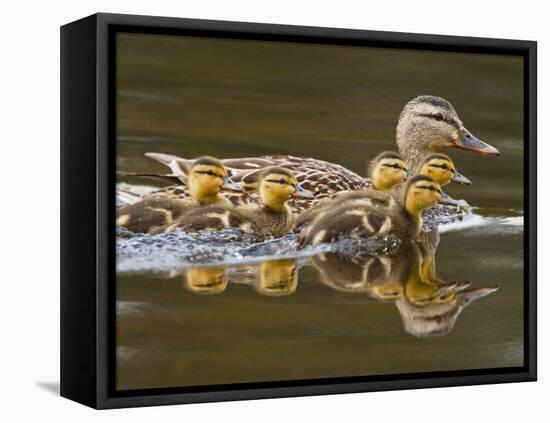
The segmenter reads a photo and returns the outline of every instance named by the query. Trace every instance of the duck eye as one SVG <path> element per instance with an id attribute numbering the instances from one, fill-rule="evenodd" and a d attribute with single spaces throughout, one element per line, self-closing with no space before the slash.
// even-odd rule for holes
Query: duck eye
<path id="1" fill-rule="evenodd" d="M 393 168 L 398 169 L 400 169 L 400 165 L 398 164 L 393 164 Z"/>
<path id="2" fill-rule="evenodd" d="M 441 121 L 443 120 L 443 116 L 442 113 L 437 113 L 433 116 L 437 121 Z"/>
<path id="3" fill-rule="evenodd" d="M 212 170 L 208 170 L 206 173 L 210 176 L 214 175 L 214 172 Z"/>
<path id="4" fill-rule="evenodd" d="M 445 164 L 429 164 L 430 167 L 441 168 L 439 169 L 449 170 L 450 168 Z"/>
<path id="5" fill-rule="evenodd" d="M 282 179 L 277 180 L 273 179 L 267 179 L 267 182 L 278 183 L 282 185 L 289 183 L 284 179 L 280 178 Z"/>

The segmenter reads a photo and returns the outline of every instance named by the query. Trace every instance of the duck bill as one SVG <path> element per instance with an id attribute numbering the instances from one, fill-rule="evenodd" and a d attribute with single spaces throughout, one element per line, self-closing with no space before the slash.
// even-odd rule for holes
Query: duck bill
<path id="1" fill-rule="evenodd" d="M 292 195 L 292 197 L 300 199 L 313 199 L 314 197 L 313 193 L 311 191 L 307 190 L 304 189 L 298 186 L 297 186 L 296 190 Z"/>
<path id="2" fill-rule="evenodd" d="M 462 138 L 457 141 L 455 145 L 458 148 L 465 150 L 473 151 L 485 155 L 500 155 L 500 151 L 472 135 L 468 130 L 464 128 Z"/>
<path id="3" fill-rule="evenodd" d="M 455 172 L 454 176 L 451 181 L 451 182 L 464 185 L 470 185 L 472 184 L 470 180 L 460 173 L 459 172 Z"/>
<path id="4" fill-rule="evenodd" d="M 238 184 L 228 177 L 226 177 L 225 176 L 223 186 L 222 184 L 222 189 L 228 191 L 240 192 L 244 192 L 244 189 Z"/>
<path id="5" fill-rule="evenodd" d="M 442 192 L 440 200 L 438 202 L 439 204 L 453 206 L 457 206 L 460 204 L 459 201 L 454 199 L 448 195 L 446 193 Z"/>
<path id="6" fill-rule="evenodd" d="M 497 285 L 492 287 L 482 287 L 474 289 L 470 289 L 462 291 L 459 295 L 460 303 L 463 308 L 480 299 L 496 292 L 499 288 Z"/>

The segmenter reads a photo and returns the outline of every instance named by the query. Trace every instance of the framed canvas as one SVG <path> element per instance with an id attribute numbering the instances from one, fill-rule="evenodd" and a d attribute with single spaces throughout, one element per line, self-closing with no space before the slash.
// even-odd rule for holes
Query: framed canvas
<path id="1" fill-rule="evenodd" d="M 92 407 L 106 408 L 528 381 L 536 380 L 536 42 L 106 14 L 97 14 L 61 27 L 61 395 Z"/>

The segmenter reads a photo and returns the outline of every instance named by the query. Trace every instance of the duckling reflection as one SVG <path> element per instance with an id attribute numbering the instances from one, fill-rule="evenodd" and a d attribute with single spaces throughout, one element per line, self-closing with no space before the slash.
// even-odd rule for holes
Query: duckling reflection
<path id="1" fill-rule="evenodd" d="M 400 281 L 399 275 L 404 272 L 399 266 L 407 262 L 394 259 L 396 257 L 360 255 L 348 256 L 333 252 L 326 252 L 312 257 L 312 263 L 320 275 L 321 282 L 338 291 L 352 293 L 369 293 L 374 286 L 381 283 L 385 284 L 391 281 Z"/>
<path id="2" fill-rule="evenodd" d="M 470 288 L 471 282 L 463 281 L 448 283 L 437 278 L 434 272 L 435 263 L 432 256 L 429 261 L 418 265 L 407 277 L 403 284 L 403 294 L 396 299 L 395 303 L 402 319 L 405 331 L 410 334 L 419 337 L 440 336 L 450 333 L 453 329 L 458 317 L 464 309 L 475 301 L 497 291 L 498 286 Z"/>
<path id="3" fill-rule="evenodd" d="M 186 270 L 184 277 L 184 286 L 190 291 L 197 294 L 218 294 L 224 292 L 227 286 L 227 282 L 226 271 L 224 267 L 193 267 Z"/>
<path id="4" fill-rule="evenodd" d="M 296 259 L 280 259 L 276 260 L 271 260 L 263 262 L 259 265 L 257 277 L 254 286 L 258 293 L 268 296 L 284 296 L 293 294 L 296 290 L 298 285 L 298 264 Z"/>
<path id="5" fill-rule="evenodd" d="M 319 273 L 321 282 L 339 291 L 354 293 L 365 293 L 375 300 L 382 302 L 394 302 L 402 319 L 405 331 L 413 336 L 424 337 L 448 334 L 452 331 L 459 315 L 466 307 L 475 301 L 496 291 L 499 287 L 488 287 L 470 288 L 470 281 L 452 282 L 443 281 L 435 273 L 434 256 L 419 244 L 402 245 L 395 254 L 383 256 L 356 255 L 351 257 L 332 252 L 318 255 L 312 258 L 312 263 Z"/>
<path id="6" fill-rule="evenodd" d="M 322 253 L 312 257 L 312 264 L 320 274 L 322 283 L 342 292 L 361 292 L 366 293 L 381 301 L 391 300 L 396 298 L 402 291 L 402 282 L 409 274 L 418 270 L 413 266 L 421 266 L 423 262 L 422 251 L 416 243 L 407 243 L 399 245 L 398 249 L 389 254 L 374 255 L 367 253 L 356 252 L 352 255 L 347 255 L 336 252 L 330 252 Z M 427 269 L 424 273 L 431 278 L 433 273 Z"/>
<path id="7" fill-rule="evenodd" d="M 475 301 L 497 291 L 499 287 L 483 287 L 468 289 L 466 283 L 451 285 L 447 287 L 437 287 L 423 282 L 418 284 L 405 285 L 404 294 L 397 299 L 395 303 L 402 319 L 405 331 L 410 334 L 419 337 L 425 337 L 446 335 L 452 331 L 459 316 L 466 307 Z"/>

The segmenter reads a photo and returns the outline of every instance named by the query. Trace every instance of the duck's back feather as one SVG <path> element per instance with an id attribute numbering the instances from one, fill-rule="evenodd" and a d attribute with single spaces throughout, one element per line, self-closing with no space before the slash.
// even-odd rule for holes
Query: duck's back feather
<path id="1" fill-rule="evenodd" d="M 257 189 L 261 175 L 266 168 L 274 166 L 282 167 L 292 171 L 301 187 L 312 192 L 314 196 L 314 200 L 294 199 L 288 202 L 293 213 L 301 213 L 324 199 L 331 198 L 344 191 L 355 191 L 368 188 L 371 184 L 368 180 L 340 165 L 315 159 L 284 155 L 276 155 L 251 158 L 227 159 L 222 161 L 232 179 L 243 186 L 249 192 L 243 193 L 231 193 L 223 194 L 236 205 L 257 205 L 261 203 L 258 195 L 253 191 Z M 147 153 L 146 155 L 168 166 L 174 172 L 175 168 L 178 172 L 185 173 L 193 161 L 176 156 L 159 153 Z M 167 196 L 182 199 L 191 199 L 189 192 L 182 177 L 182 185 L 176 185 L 163 188 L 154 192 L 149 196 L 158 197 Z"/>

